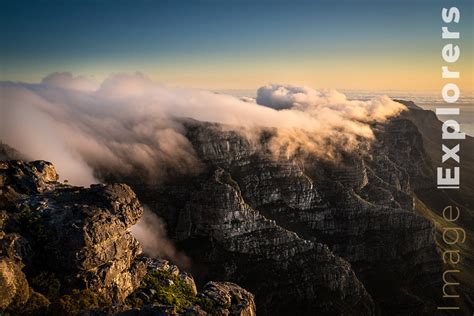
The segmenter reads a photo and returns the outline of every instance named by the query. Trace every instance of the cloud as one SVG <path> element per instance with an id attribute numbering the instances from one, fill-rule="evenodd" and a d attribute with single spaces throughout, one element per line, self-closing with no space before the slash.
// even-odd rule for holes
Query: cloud
<path id="1" fill-rule="evenodd" d="M 44 78 L 41 83 L 44 85 L 53 86 L 68 89 L 82 91 L 95 91 L 99 86 L 99 84 L 89 77 L 81 76 L 74 76 L 68 72 L 56 72 L 51 74 L 50 74 Z"/>
<path id="2" fill-rule="evenodd" d="M 10 83 L 0 83 L 2 99 L 0 110 L 2 121 L 0 128 L 0 140 L 14 147 L 33 159 L 45 159 L 55 163 L 62 178 L 74 184 L 85 185 L 102 180 L 107 173 L 122 176 L 134 175 L 150 182 L 159 182 L 169 176 L 200 172 L 202 166 L 179 118 L 192 118 L 196 120 L 227 124 L 240 131 L 239 127 L 244 127 L 244 136 L 257 138 L 262 128 L 273 128 L 277 132 L 268 146 L 276 156 L 290 156 L 301 151 L 325 158 L 332 158 L 341 150 L 354 150 L 374 136 L 369 124 L 374 121 L 381 122 L 403 110 L 403 106 L 383 96 L 369 101 L 351 101 L 338 91 L 318 91 L 310 88 L 285 85 L 271 85 L 258 89 L 257 104 L 251 99 L 241 100 L 232 96 L 193 89 L 173 88 L 154 82 L 142 74 L 114 74 L 99 84 L 86 77 L 75 77 L 68 73 L 55 73 L 48 76 L 39 84 Z"/>
<path id="3" fill-rule="evenodd" d="M 307 87 L 301 87 L 289 85 L 271 84 L 258 89 L 256 103 L 281 111 L 288 111 L 301 112 L 313 120 L 313 124 L 303 125 L 298 129 L 278 129 L 277 136 L 271 142 L 272 151 L 288 157 L 303 150 L 307 153 L 314 154 L 324 158 L 335 159 L 341 151 L 349 151 L 359 149 L 362 142 L 373 138 L 373 133 L 369 123 L 376 122 L 383 122 L 389 118 L 398 114 L 405 109 L 405 106 L 392 100 L 387 96 L 380 96 L 368 101 L 348 100 L 345 95 L 335 90 L 317 90 Z"/>
<path id="4" fill-rule="evenodd" d="M 186 256 L 183 252 L 178 251 L 175 247 L 172 241 L 168 239 L 165 226 L 162 220 L 146 206 L 144 206 L 144 212 L 138 223 L 131 227 L 131 231 L 133 235 L 140 243 L 145 254 L 152 257 L 163 257 L 168 259 L 181 268 L 189 268 L 191 263 L 190 258 Z"/>
<path id="5" fill-rule="evenodd" d="M 401 104 L 392 100 L 387 96 L 380 96 L 368 101 L 348 100 L 345 95 L 335 90 L 317 90 L 307 87 L 301 87 L 289 85 L 271 84 L 258 89 L 256 103 L 276 109 L 291 109 L 303 111 L 316 118 L 322 114 L 327 114 L 331 113 L 335 116 L 351 120 L 356 120 L 365 122 L 376 121 L 382 121 L 401 112 L 405 107 Z"/>

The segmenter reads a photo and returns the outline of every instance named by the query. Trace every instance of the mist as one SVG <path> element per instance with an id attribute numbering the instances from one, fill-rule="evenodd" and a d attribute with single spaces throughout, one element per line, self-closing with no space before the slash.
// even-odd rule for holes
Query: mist
<path id="1" fill-rule="evenodd" d="M 140 243 L 145 254 L 151 257 L 159 257 L 168 259 L 181 268 L 185 269 L 189 268 L 191 263 L 190 258 L 185 255 L 184 253 L 177 250 L 172 242 L 168 239 L 165 226 L 162 220 L 146 206 L 144 206 L 144 212 L 138 223 L 131 227 L 131 231 L 133 235 Z"/>
<path id="2" fill-rule="evenodd" d="M 316 90 L 308 87 L 274 84 L 258 89 L 256 101 L 249 98 L 242 100 L 235 97 L 201 90 L 171 87 L 153 81 L 140 73 L 111 75 L 100 84 L 87 76 L 76 77 L 69 73 L 54 73 L 47 76 L 38 84 L 4 82 L 0 83 L 2 99 L 0 110 L 2 122 L 0 129 L 0 140 L 12 146 L 32 159 L 44 159 L 54 163 L 62 179 L 76 185 L 88 185 L 102 180 L 102 172 L 124 176 L 137 173 L 150 183 L 157 183 L 170 176 L 178 174 L 194 174 L 202 171 L 202 165 L 186 135 L 186 131 L 180 119 L 185 118 L 226 124 L 228 128 L 245 128 L 244 137 L 258 137 L 262 127 L 276 128 L 276 135 L 270 140 L 269 148 L 280 158 L 282 154 L 288 157 L 301 150 L 325 158 L 334 158 L 340 150 L 348 151 L 357 150 L 362 143 L 370 143 L 373 134 L 369 123 L 382 122 L 404 110 L 404 106 L 385 96 L 366 101 L 348 100 L 345 95 L 334 90 Z"/>

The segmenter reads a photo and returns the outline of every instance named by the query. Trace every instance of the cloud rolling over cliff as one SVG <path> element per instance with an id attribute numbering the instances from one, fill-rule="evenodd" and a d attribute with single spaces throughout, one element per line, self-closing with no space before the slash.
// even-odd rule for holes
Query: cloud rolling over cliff
<path id="1" fill-rule="evenodd" d="M 4 82 L 0 84 L 2 97 L 0 139 L 18 149 L 32 159 L 45 159 L 55 163 L 61 176 L 73 183 L 86 185 L 101 179 L 101 172 L 116 173 L 125 176 L 138 170 L 151 182 L 158 182 L 171 174 L 186 174 L 199 172 L 201 165 L 191 144 L 186 137 L 186 130 L 179 118 L 191 118 L 196 120 L 214 122 L 245 128 L 245 134 L 251 137 L 257 136 L 263 127 L 275 128 L 277 132 L 270 142 L 270 147 L 275 154 L 291 155 L 302 148 L 308 153 L 328 158 L 334 157 L 336 151 L 357 149 L 361 141 L 369 141 L 373 136 L 369 123 L 376 121 L 381 122 L 403 110 L 404 106 L 385 97 L 381 97 L 368 101 L 351 101 L 337 91 L 319 91 L 306 87 L 296 87 L 288 85 L 270 85 L 258 89 L 257 103 L 207 91 L 169 87 L 159 84 L 140 74 L 117 74 L 111 76 L 99 84 L 86 77 L 75 77 L 67 73 L 55 73 L 48 76 L 39 84 L 14 83 Z"/>

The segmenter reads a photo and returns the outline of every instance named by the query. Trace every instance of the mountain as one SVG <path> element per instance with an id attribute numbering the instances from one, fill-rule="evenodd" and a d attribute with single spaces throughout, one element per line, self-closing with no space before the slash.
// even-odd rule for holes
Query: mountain
<path id="1" fill-rule="evenodd" d="M 374 140 L 355 151 L 340 149 L 335 159 L 322 158 L 300 147 L 291 158 L 285 155 L 276 156 L 269 146 L 277 131 L 271 128 L 261 129 L 259 135 L 250 137 L 237 127 L 186 119 L 180 121 L 203 167 L 198 173 L 190 175 L 175 174 L 164 181 L 149 181 L 139 168 L 127 175 L 109 170 L 94 170 L 104 183 L 125 183 L 132 188 L 139 200 L 165 221 L 169 238 L 192 259 L 191 271 L 197 287 L 204 293 L 211 280 L 236 283 L 255 294 L 255 305 L 251 293 L 243 295 L 246 311 L 253 311 L 256 303 L 259 315 L 385 315 L 433 315 L 442 303 L 442 274 L 448 269 L 458 268 L 461 272 L 453 277 L 459 282 L 460 298 L 454 301 L 471 316 L 474 294 L 474 260 L 472 235 L 473 219 L 473 179 L 469 177 L 473 170 L 473 139 L 469 136 L 462 144 L 461 156 L 462 190 L 437 190 L 435 169 L 441 158 L 441 123 L 432 111 L 426 111 L 407 101 L 399 101 L 407 106 L 408 110 L 384 123 L 372 123 Z M 468 237 L 464 244 L 444 245 L 442 239 L 445 226 L 464 228 Z M 126 286 L 129 300 L 149 296 L 147 276 L 141 284 Z M 462 208 L 462 219 L 457 223 L 448 223 L 442 217 L 442 212 L 448 203 Z M 462 262 L 456 266 L 443 263 L 443 251 L 449 248 L 460 250 Z M 92 186 L 86 195 L 101 203 L 104 188 L 118 185 Z M 243 289 L 228 285 L 226 293 L 249 293 Z M 211 286 L 212 292 L 222 293 L 220 286 Z M 149 268 L 158 265 L 145 259 Z M 142 302 L 141 311 L 146 312 L 147 305 Z M 66 195 L 65 200 L 74 199 L 74 195 Z M 200 296 L 214 297 L 214 293 Z"/>
<path id="2" fill-rule="evenodd" d="M 459 190 L 439 190 L 434 185 L 420 188 L 413 193 L 418 202 L 415 210 L 435 224 L 437 244 L 440 250 L 459 251 L 462 257 L 458 265 L 445 264 L 444 270 L 454 269 L 461 271 L 452 278 L 460 283 L 460 292 L 464 294 L 464 298 L 456 302 L 467 311 L 472 311 L 474 304 L 474 220 L 474 177 L 474 138 L 466 134 L 466 139 L 461 141 L 459 154 L 460 162 L 461 185 Z M 438 120 L 434 112 L 417 108 L 401 115 L 413 122 L 419 129 L 427 155 L 431 159 L 433 167 L 441 167 L 442 143 L 452 149 L 458 142 L 450 140 L 442 140 L 441 133 L 442 122 Z M 443 234 L 446 228 L 461 229 L 465 231 L 466 241 L 448 246 L 443 240 Z M 442 213 L 446 206 L 459 207 L 461 215 L 455 223 L 446 221 Z M 446 162 L 448 166 L 452 167 L 456 166 L 450 161 Z M 400 101 L 407 105 L 406 101 Z"/>
<path id="3" fill-rule="evenodd" d="M 247 316 L 255 315 L 255 305 L 253 295 L 235 284 L 227 282 L 208 282 L 199 294 L 192 276 L 164 260 L 141 255 L 141 244 L 130 234 L 130 229 L 141 217 L 143 210 L 135 194 L 130 187 L 124 184 L 93 185 L 89 188 L 76 187 L 60 183 L 53 164 L 42 161 L 25 162 L 18 160 L 0 161 L 0 286 L 0 311 L 2 315 L 187 315 L 229 314 Z"/>
<path id="4" fill-rule="evenodd" d="M 229 280 L 241 284 L 256 294 L 259 313 L 265 315 L 311 315 L 316 311 L 321 315 L 432 315 L 441 301 L 442 273 L 446 268 L 441 259 L 442 246 L 437 242 L 442 226 L 432 218 L 443 210 L 433 202 L 440 199 L 435 187 L 434 161 L 439 160 L 434 147 L 441 143 L 427 144 L 441 124 L 432 112 L 423 110 L 412 104 L 404 114 L 385 123 L 372 125 L 375 139 L 370 149 L 351 153 L 342 152 L 339 160 L 331 161 L 303 154 L 299 157 L 276 159 L 266 147 L 276 131 L 269 129 L 256 144 L 229 126 L 186 120 L 187 136 L 205 167 L 203 172 L 196 176 L 178 176 L 160 184 L 150 184 L 133 176 L 123 180 L 134 188 L 141 200 L 166 221 L 170 236 L 193 260 L 199 283 L 209 279 Z M 469 309 L 473 289 L 470 247 L 462 251 L 466 253 L 463 274 L 460 278 L 463 283 L 461 305 Z M 458 193 L 461 205 L 469 206 L 467 189 L 459 193 L 442 192 L 450 200 Z M 468 220 L 463 220 L 466 227 L 471 227 Z M 473 148 L 470 139 L 466 147 Z"/>

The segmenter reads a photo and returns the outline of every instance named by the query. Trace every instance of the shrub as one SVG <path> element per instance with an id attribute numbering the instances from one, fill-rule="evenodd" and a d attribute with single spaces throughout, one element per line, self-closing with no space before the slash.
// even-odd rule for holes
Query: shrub
<path id="1" fill-rule="evenodd" d="M 16 206 L 18 212 L 14 215 L 13 219 L 17 221 L 20 225 L 21 230 L 25 232 L 27 237 L 31 237 L 29 239 L 34 241 L 37 245 L 41 246 L 51 240 L 52 234 L 44 225 L 42 221 L 41 214 L 37 212 L 32 211 L 27 205 Z"/>
<path id="2" fill-rule="evenodd" d="M 137 289 L 126 299 L 126 303 L 131 306 L 136 308 L 140 308 L 148 304 L 154 304 L 169 305 L 173 306 L 178 310 L 191 306 L 195 303 L 197 299 L 191 287 L 177 276 L 167 271 L 157 270 L 153 270 L 146 275 L 142 281 L 141 286 Z"/>
<path id="3" fill-rule="evenodd" d="M 46 315 L 50 301 L 44 296 L 40 293 L 33 291 L 31 291 L 30 296 L 27 302 L 18 312 L 22 315 Z"/>
<path id="4" fill-rule="evenodd" d="M 82 290 L 74 289 L 71 294 L 64 295 L 57 301 L 55 303 L 51 311 L 55 315 L 77 315 L 80 311 L 85 310 L 89 310 L 105 306 L 112 303 L 101 295 L 89 289 Z"/>
<path id="5" fill-rule="evenodd" d="M 41 293 L 51 300 L 58 298 L 60 293 L 61 284 L 58 278 L 56 278 L 55 273 L 44 271 L 39 274 L 31 279 L 31 286 L 37 291 Z"/>
<path id="6" fill-rule="evenodd" d="M 216 315 L 217 314 L 216 309 L 216 303 L 212 300 L 208 298 L 204 297 L 199 297 L 196 302 L 203 310 L 212 315 Z"/>

